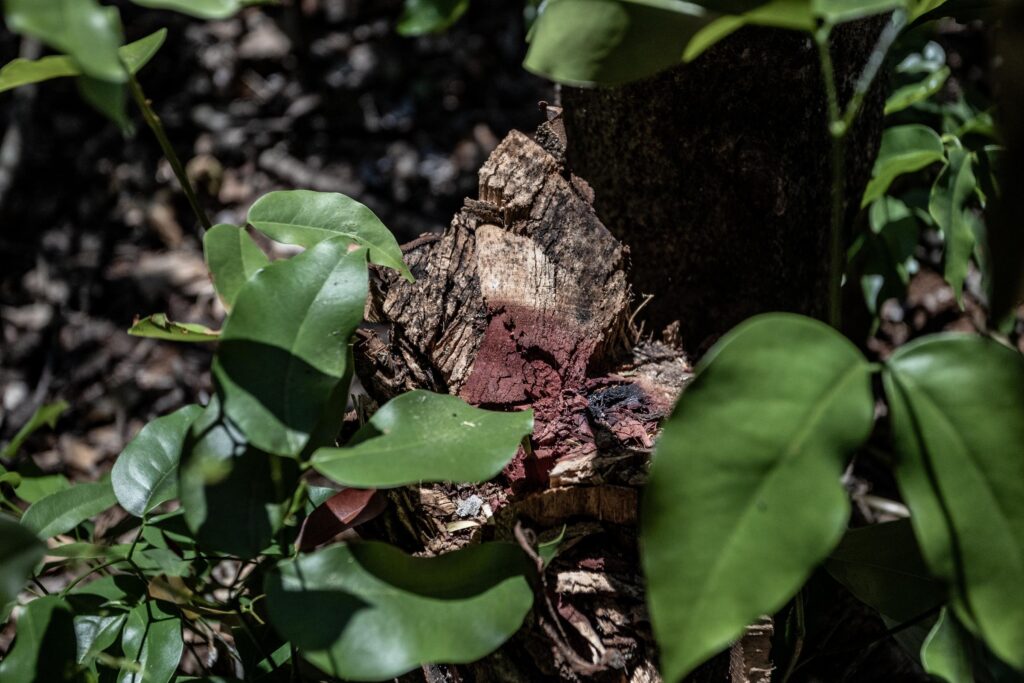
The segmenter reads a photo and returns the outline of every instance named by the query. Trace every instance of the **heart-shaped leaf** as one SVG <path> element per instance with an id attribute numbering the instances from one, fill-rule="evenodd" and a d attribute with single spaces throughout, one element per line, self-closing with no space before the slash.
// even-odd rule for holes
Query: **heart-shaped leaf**
<path id="1" fill-rule="evenodd" d="M 125 666 L 119 673 L 116 683 L 168 683 L 177 671 L 184 648 L 180 618 L 164 609 L 158 601 L 150 600 L 137 606 L 129 613 L 123 630 L 122 643 L 123 655 L 126 662 L 139 668 Z"/>
<path id="2" fill-rule="evenodd" d="M 43 558 L 45 547 L 31 531 L 4 515 L 0 515 L 0 608 L 14 599 L 22 589 L 37 563 Z"/>
<path id="3" fill-rule="evenodd" d="M 900 348 L 886 364 L 885 383 L 897 453 L 896 475 L 902 494 L 912 510 L 914 529 L 931 572 L 946 582 L 953 596 L 952 604 L 958 617 L 975 630 L 995 654 L 1017 668 L 1024 668 L 1024 557 L 1024 393 L 1024 360 L 1019 353 L 987 340 L 970 336 L 936 335 Z"/>
<path id="4" fill-rule="evenodd" d="M 902 175 L 920 170 L 932 164 L 945 160 L 945 150 L 941 139 L 935 131 L 924 125 L 913 124 L 887 128 L 883 134 L 881 146 L 873 171 L 873 176 L 864 194 L 862 206 L 867 206 L 885 194 L 896 178 Z"/>
<path id="5" fill-rule="evenodd" d="M 302 451 L 321 421 L 324 407 L 350 371 L 349 342 L 361 320 L 368 291 L 368 273 L 364 248 L 350 252 L 348 239 L 331 239 L 320 242 L 292 259 L 275 262 L 259 271 L 237 294 L 233 310 L 225 325 L 213 369 L 225 416 L 235 423 L 255 447 L 274 454 L 295 457 Z"/>
<path id="6" fill-rule="evenodd" d="M 16 623 L 16 637 L 13 647 L 0 664 L 0 681 L 16 683 L 50 683 L 67 680 L 65 673 L 73 669 L 76 663 L 76 641 L 70 605 L 63 599 L 53 594 L 30 601 Z"/>
<path id="7" fill-rule="evenodd" d="M 661 651 L 664 680 L 676 681 L 741 635 L 745 627 L 761 614 L 774 612 L 793 596 L 814 569 L 841 540 L 849 514 L 849 504 L 840 480 L 847 455 L 866 439 L 872 427 L 874 408 L 868 363 L 848 340 L 820 322 L 796 316 L 779 314 L 757 317 L 731 332 L 709 352 L 664 429 L 658 445 L 642 511 L 642 558 L 648 584 L 648 603 Z"/>
<path id="8" fill-rule="evenodd" d="M 383 543 L 362 543 L 355 545 L 337 545 L 281 563 L 268 573 L 265 583 L 268 613 L 275 628 L 298 647 L 305 658 L 329 674 L 349 680 L 374 681 L 391 679 L 426 663 L 472 663 L 495 650 L 519 629 L 532 604 L 533 592 L 526 578 L 531 568 L 520 548 L 511 544 L 485 543 L 433 558 L 413 558 Z"/>
<path id="9" fill-rule="evenodd" d="M 411 282 L 413 278 L 402 258 L 401 249 L 392 234 L 369 208 L 346 195 L 303 190 L 272 192 L 260 198 L 249 210 L 248 223 L 278 242 L 311 247 L 326 239 L 342 237 L 348 241 L 368 248 L 370 262 L 395 269 Z"/>
<path id="10" fill-rule="evenodd" d="M 169 320 L 165 314 L 158 313 L 136 321 L 128 331 L 130 335 L 135 336 L 182 342 L 204 342 L 217 341 L 221 338 L 220 331 L 214 330 L 202 325 L 193 323 L 179 323 Z"/>
<path id="11" fill-rule="evenodd" d="M 239 290 L 254 274 L 270 262 L 266 255 L 244 229 L 232 225 L 220 224 L 211 228 L 203 237 L 205 259 L 212 276 L 215 288 L 226 308 L 230 310 Z"/>
<path id="12" fill-rule="evenodd" d="M 406 393 L 390 401 L 373 415 L 367 424 L 360 429 L 346 448 L 321 448 L 313 455 L 312 462 L 317 471 L 343 485 L 364 488 L 386 488 L 421 482 L 445 481 L 458 482 L 481 482 L 495 477 L 514 456 L 523 438 L 531 433 L 533 425 L 533 411 L 507 413 L 483 410 L 469 405 L 459 398 L 420 390 Z"/>
<path id="13" fill-rule="evenodd" d="M 203 410 L 200 406 L 190 405 L 163 417 L 154 420 L 144 427 L 119 456 L 111 471 L 111 483 L 119 504 L 128 512 L 138 517 L 143 517 L 155 507 L 177 495 L 177 471 L 183 446 L 191 424 Z"/>
<path id="14" fill-rule="evenodd" d="M 21 519 L 21 524 L 44 539 L 68 532 L 83 522 L 118 504 L 109 478 L 99 482 L 78 484 L 66 489 L 58 491 L 31 505 Z"/>

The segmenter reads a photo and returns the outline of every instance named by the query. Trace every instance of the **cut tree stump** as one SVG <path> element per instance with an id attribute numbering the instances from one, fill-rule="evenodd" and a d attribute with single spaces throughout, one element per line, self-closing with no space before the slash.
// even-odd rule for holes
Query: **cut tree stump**
<path id="1" fill-rule="evenodd" d="M 693 374 L 684 352 L 662 341 L 638 340 L 631 324 L 628 252 L 595 216 L 591 188 L 565 168 L 563 131 L 557 108 L 548 108 L 550 118 L 533 137 L 514 131 L 496 148 L 480 172 L 479 199 L 469 199 L 443 234 L 424 236 L 402 248 L 417 282 L 411 284 L 385 269 L 374 269 L 366 317 L 374 327 L 361 331 L 356 346 L 357 371 L 370 396 L 380 402 L 417 387 L 455 394 L 475 405 L 502 410 L 534 409 L 536 426 L 530 441 L 497 481 L 477 486 L 437 485 L 391 491 L 392 512 L 373 528 L 413 552 L 431 555 L 490 538 L 518 541 L 525 546 L 563 535 L 559 554 L 546 569 L 535 607 L 526 627 L 501 650 L 477 664 L 457 667 L 432 666 L 402 679 L 410 681 L 658 681 L 656 651 L 646 611 L 637 544 L 637 507 L 657 429 Z M 711 662 L 690 680 L 740 683 L 767 680 L 756 671 L 769 668 L 770 622 L 756 626 L 732 652 Z"/>

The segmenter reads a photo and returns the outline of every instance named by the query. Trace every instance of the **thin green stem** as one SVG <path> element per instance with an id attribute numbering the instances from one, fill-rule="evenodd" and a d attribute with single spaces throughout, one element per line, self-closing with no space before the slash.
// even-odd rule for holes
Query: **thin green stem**
<path id="1" fill-rule="evenodd" d="M 832 197 L 830 217 L 828 300 L 828 322 L 834 329 L 839 329 L 841 324 L 841 287 L 845 264 L 842 240 L 842 230 L 845 201 L 845 138 L 847 131 L 839 106 L 833 61 L 830 47 L 831 25 L 824 25 L 815 35 L 828 103 L 829 130 L 832 141 L 831 157 L 832 161 Z"/>
<path id="2" fill-rule="evenodd" d="M 157 139 L 161 148 L 181 186 L 193 211 L 203 228 L 207 229 L 211 228 L 211 223 L 199 202 L 194 189 L 180 160 L 174 150 L 167 136 L 159 117 L 153 109 L 150 102 L 145 96 L 137 79 L 132 75 L 129 80 L 129 87 L 134 100 L 139 108 L 146 123 Z"/>

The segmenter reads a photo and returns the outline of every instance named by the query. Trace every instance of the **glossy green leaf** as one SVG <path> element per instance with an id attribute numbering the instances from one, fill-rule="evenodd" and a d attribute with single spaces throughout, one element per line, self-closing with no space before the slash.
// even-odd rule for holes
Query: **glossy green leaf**
<path id="1" fill-rule="evenodd" d="M 944 602 L 945 592 L 942 583 L 930 575 L 918 546 L 909 519 L 894 522 L 872 525 L 850 531 L 829 557 L 825 566 L 830 574 L 860 600 L 900 624 L 919 618 Z"/>
<path id="2" fill-rule="evenodd" d="M 205 259 L 218 294 L 229 311 L 239 290 L 254 274 L 270 262 L 268 257 L 243 228 L 225 224 L 213 226 L 203 237 Z"/>
<path id="3" fill-rule="evenodd" d="M 204 549 L 238 556 L 247 559 L 257 556 L 268 546 L 283 522 L 285 504 L 297 482 L 298 473 L 297 464 L 291 460 L 283 460 L 248 446 L 243 435 L 221 412 L 217 401 L 213 401 L 193 424 L 191 437 L 181 463 L 179 475 L 179 497 L 185 512 L 185 521 Z"/>
<path id="4" fill-rule="evenodd" d="M 975 238 L 968 203 L 975 193 L 976 182 L 971 155 L 960 147 L 949 150 L 949 161 L 932 188 L 929 204 L 929 212 L 936 224 L 943 232 L 945 244 L 945 279 L 953 289 L 958 301 L 962 306 L 963 285 L 969 269 L 971 256 L 975 247 Z"/>
<path id="5" fill-rule="evenodd" d="M 469 6 L 469 0 L 405 0 L 404 9 L 396 28 L 399 34 L 413 36 L 442 31 L 454 24 L 465 12 Z"/>
<path id="6" fill-rule="evenodd" d="M 68 54 L 80 67 L 84 73 L 95 78 L 115 83 L 127 82 L 127 73 L 119 58 L 118 49 L 121 43 L 121 31 L 117 9 L 104 6 L 93 0 L 4 0 L 4 8 L 7 25 L 12 31 L 37 38 L 56 50 Z"/>
<path id="7" fill-rule="evenodd" d="M 202 411 L 201 406 L 189 405 L 163 417 L 155 419 L 145 426 L 118 457 L 111 471 L 111 483 L 119 504 L 128 512 L 138 517 L 143 517 L 154 508 L 177 495 L 177 470 L 185 440 L 192 423 Z"/>
<path id="8" fill-rule="evenodd" d="M 920 654 L 922 666 L 926 672 L 948 683 L 975 683 L 967 642 L 965 642 L 969 637 L 951 614 L 943 609 L 924 642 Z"/>
<path id="9" fill-rule="evenodd" d="M 313 455 L 312 462 L 317 471 L 343 485 L 361 488 L 386 488 L 421 482 L 481 482 L 495 477 L 514 457 L 523 438 L 531 433 L 533 425 L 533 411 L 503 413 L 475 408 L 457 397 L 422 391 L 414 391 L 399 396 L 381 407 L 357 433 L 347 448 L 322 448 Z"/>
<path id="10" fill-rule="evenodd" d="M 299 648 L 305 658 L 328 673 L 351 681 L 388 680 L 427 663 L 465 663 L 475 661 L 495 650 L 519 629 L 532 604 L 533 592 L 526 578 L 530 568 L 522 551 L 512 544 L 485 543 L 433 558 L 413 558 L 386 544 L 373 542 L 354 545 L 337 545 L 281 563 L 268 573 L 265 583 L 268 611 L 274 628 Z"/>
<path id="11" fill-rule="evenodd" d="M 696 5 L 682 2 L 660 1 L 642 2 L 634 0 L 549 0 L 545 4 L 531 31 L 529 48 L 524 64 L 527 70 L 563 84 L 576 85 L 615 84 L 645 78 L 680 62 L 689 40 L 715 16 Z"/>
<path id="12" fill-rule="evenodd" d="M 342 237 L 349 243 L 357 244 L 368 248 L 370 262 L 394 269 L 412 283 L 413 277 L 403 261 L 401 249 L 392 234 L 369 208 L 344 194 L 296 190 L 271 192 L 255 202 L 248 212 L 248 223 L 278 242 L 310 247 L 324 240 Z"/>
<path id="13" fill-rule="evenodd" d="M 73 620 L 77 646 L 76 662 L 83 663 L 93 660 L 99 653 L 116 644 L 128 615 L 124 612 L 107 614 L 80 614 L 75 616 Z"/>
<path id="14" fill-rule="evenodd" d="M 22 426 L 5 448 L 0 452 L 0 456 L 7 458 L 13 458 L 27 439 L 42 427 L 47 426 L 51 429 L 55 428 L 57 420 L 69 407 L 68 403 L 63 400 L 41 406 L 35 411 L 26 424 Z"/>
<path id="15" fill-rule="evenodd" d="M 924 125 L 912 124 L 887 128 L 883 134 L 881 146 L 873 171 L 873 176 L 864 194 L 862 206 L 866 206 L 885 194 L 896 178 L 902 175 L 920 170 L 945 159 L 945 151 L 940 137 L 935 131 Z"/>
<path id="16" fill-rule="evenodd" d="M 895 474 L 902 493 L 912 511 L 914 528 L 931 573 L 945 581 L 951 592 L 956 616 L 973 627 L 995 654 L 1018 668 L 1024 668 L 1024 557 L 1024 453 L 1019 445 L 1024 443 L 1024 359 L 1019 353 L 982 338 L 937 334 L 899 349 L 886 364 L 885 382 L 898 458 Z"/>
<path id="17" fill-rule="evenodd" d="M 67 673 L 74 670 L 76 659 L 76 642 L 71 610 L 69 604 L 59 596 L 51 595 L 33 600 L 25 607 L 16 624 L 16 637 L 13 647 L 0 664 L 0 681 L 15 683 L 55 683 L 68 680 Z"/>
<path id="18" fill-rule="evenodd" d="M 648 585 L 648 604 L 661 652 L 664 680 L 675 682 L 741 635 L 746 625 L 765 613 L 771 613 L 787 602 L 844 535 L 850 507 L 840 480 L 848 454 L 866 439 L 872 427 L 874 408 L 868 363 L 848 340 L 820 322 L 785 313 L 757 317 L 730 332 L 708 353 L 661 434 L 643 502 L 641 525 L 642 558 Z"/>
<path id="19" fill-rule="evenodd" d="M 261 4 L 265 0 L 130 0 L 135 4 L 146 8 L 171 10 L 194 17 L 202 19 L 223 19 L 231 17 L 245 7 L 250 5 Z"/>
<path id="20" fill-rule="evenodd" d="M 77 76 L 82 74 L 81 68 L 67 55 L 53 55 L 34 60 L 16 59 L 5 65 L 0 71 L 0 92 L 26 85 L 61 77 Z M 167 29 L 161 29 L 149 36 L 119 48 L 119 55 L 130 73 L 136 73 L 149 62 L 162 45 L 166 37 Z"/>
<path id="21" fill-rule="evenodd" d="M 127 662 L 137 665 L 141 670 L 136 672 L 125 666 L 118 675 L 116 683 L 168 683 L 174 675 L 180 662 L 184 647 L 180 618 L 164 609 L 159 602 L 151 600 L 137 606 L 129 613 L 124 628 L 122 639 L 123 656 Z"/>
<path id="22" fill-rule="evenodd" d="M 84 522 L 117 504 L 117 500 L 109 479 L 98 482 L 78 484 L 50 495 L 31 505 L 21 519 L 21 524 L 44 539 L 68 532 Z"/>
<path id="23" fill-rule="evenodd" d="M 225 415 L 235 423 L 254 446 L 268 452 L 293 457 L 299 454 L 320 422 L 323 408 L 350 370 L 348 344 L 361 321 L 369 286 L 365 249 L 349 252 L 349 240 L 341 238 L 322 241 L 289 260 L 275 262 L 261 270 L 238 292 L 232 313 L 225 325 L 213 369 Z"/>
<path id="24" fill-rule="evenodd" d="M 0 515 L 0 606 L 7 604 L 19 594 L 38 562 L 43 558 L 45 547 L 33 533 L 5 515 Z"/>
<path id="25" fill-rule="evenodd" d="M 199 324 L 174 322 L 168 319 L 166 314 L 158 313 L 136 321 L 128 331 L 130 335 L 135 336 L 182 342 L 204 342 L 217 341 L 221 339 L 221 332 Z"/>
<path id="26" fill-rule="evenodd" d="M 926 75 L 923 80 L 900 87 L 887 99 L 884 112 L 887 116 L 905 110 L 914 105 L 929 98 L 940 91 L 951 75 L 951 70 L 944 66 L 940 70 Z"/>

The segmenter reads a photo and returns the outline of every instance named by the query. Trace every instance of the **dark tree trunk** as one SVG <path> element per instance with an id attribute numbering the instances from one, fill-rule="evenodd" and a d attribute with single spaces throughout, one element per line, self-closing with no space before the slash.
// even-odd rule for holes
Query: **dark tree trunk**
<path id="1" fill-rule="evenodd" d="M 695 61 L 640 82 L 609 89 L 563 88 L 561 95 L 568 142 L 567 155 L 570 168 L 594 188 L 596 212 L 611 232 L 630 248 L 635 291 L 654 296 L 640 315 L 657 331 L 677 320 L 685 350 L 699 354 L 716 338 L 750 316 L 767 311 L 790 311 L 823 318 L 827 308 L 831 175 L 826 99 L 815 45 L 805 34 L 751 27 L 725 40 Z M 873 89 L 848 144 L 847 199 L 853 212 L 867 182 L 880 139 L 883 103 L 881 86 Z M 846 102 L 882 28 L 877 20 L 846 27 L 835 36 L 834 55 L 841 101 Z"/>

